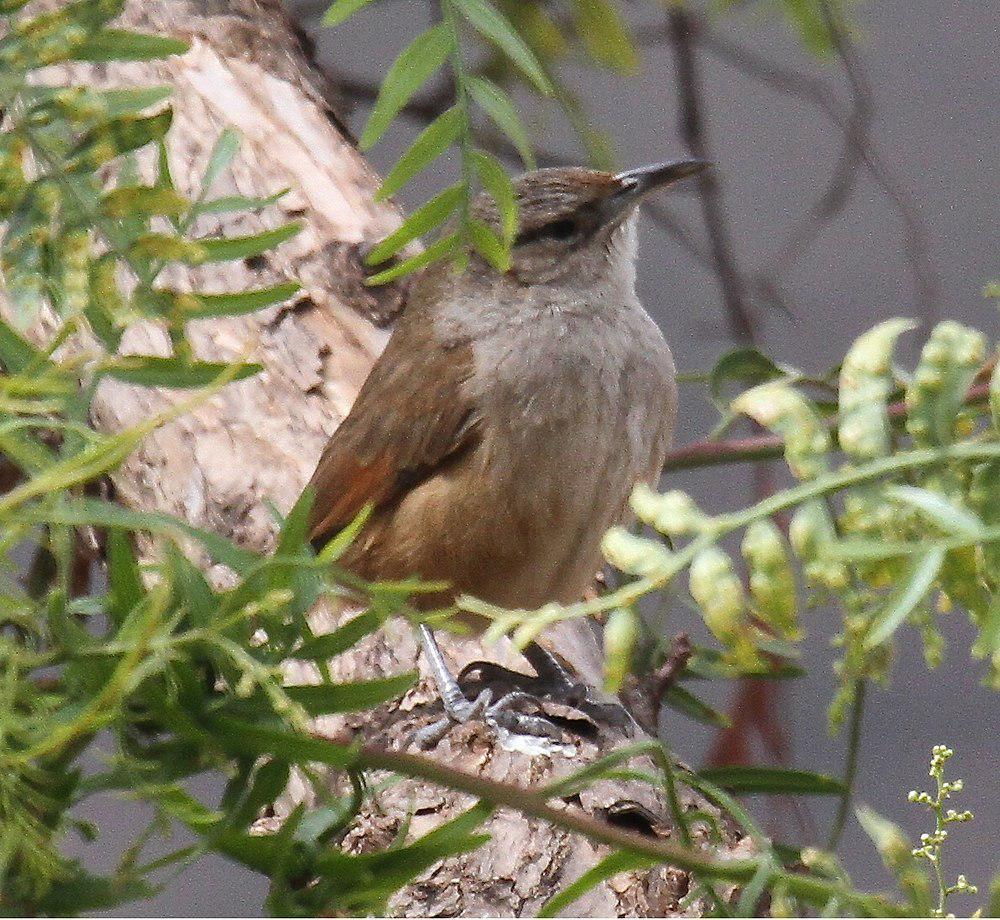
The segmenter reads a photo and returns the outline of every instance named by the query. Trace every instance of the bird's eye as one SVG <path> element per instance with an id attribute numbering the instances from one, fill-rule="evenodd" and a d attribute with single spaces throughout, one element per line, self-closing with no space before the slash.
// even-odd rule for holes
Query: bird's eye
<path id="1" fill-rule="evenodd" d="M 558 240 L 567 240 L 574 236 L 577 230 L 576 223 L 570 219 L 561 219 L 550 223 L 545 226 L 544 230 L 545 236 Z"/>

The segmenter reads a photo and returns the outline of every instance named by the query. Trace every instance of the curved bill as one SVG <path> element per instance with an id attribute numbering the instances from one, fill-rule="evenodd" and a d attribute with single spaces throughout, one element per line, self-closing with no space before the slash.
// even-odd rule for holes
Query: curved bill
<path id="1" fill-rule="evenodd" d="M 698 159 L 689 159 L 648 165 L 621 172 L 614 177 L 622 187 L 621 194 L 626 195 L 629 200 L 633 201 L 652 191 L 664 188 L 690 176 L 696 175 L 712 165 L 709 161 Z"/>

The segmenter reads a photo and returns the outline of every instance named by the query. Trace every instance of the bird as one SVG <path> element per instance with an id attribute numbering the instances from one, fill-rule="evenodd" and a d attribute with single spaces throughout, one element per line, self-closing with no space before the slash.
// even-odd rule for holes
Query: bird
<path id="1" fill-rule="evenodd" d="M 446 259 L 426 267 L 410 286 L 404 311 L 350 410 L 326 444 L 307 488 L 313 492 L 309 539 L 319 547 L 370 508 L 365 525 L 338 564 L 367 581 L 419 578 L 448 585 L 442 592 L 416 595 L 413 603 L 433 610 L 465 593 L 508 609 L 578 601 L 601 567 L 601 535 L 628 517 L 628 497 L 638 483 L 656 484 L 672 438 L 677 409 L 674 361 L 664 335 L 640 303 L 636 290 L 638 207 L 647 196 L 703 171 L 709 163 L 685 158 L 615 173 L 573 166 L 533 170 L 513 179 L 518 220 L 506 272 L 473 252 L 463 266 Z M 601 684 L 601 647 L 589 623 L 568 620 L 549 629 L 524 650 L 541 688 L 579 703 Z M 421 643 L 442 698 L 445 716 L 420 742 L 427 746 L 452 724 L 483 716 L 496 728 L 541 738 L 555 735 L 540 717 L 517 712 L 526 691 L 515 689 L 493 702 L 490 689 L 470 700 L 446 664 L 430 627 L 419 625 Z M 501 219 L 495 200 L 484 191 L 471 202 L 469 217 L 499 232 Z M 467 624 L 481 631 L 486 621 L 466 616 Z"/>

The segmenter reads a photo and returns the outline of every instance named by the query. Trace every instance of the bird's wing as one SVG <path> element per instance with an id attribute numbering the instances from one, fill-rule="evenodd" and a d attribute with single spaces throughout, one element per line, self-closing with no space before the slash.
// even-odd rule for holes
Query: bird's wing
<path id="1" fill-rule="evenodd" d="M 331 536 L 351 522 L 368 503 L 383 508 L 419 482 L 434 474 L 440 465 L 472 444 L 480 419 L 462 386 L 472 373 L 473 352 L 468 344 L 446 345 L 435 340 L 429 322 L 413 317 L 403 319 L 363 386 L 351 410 L 327 444 L 309 485 L 315 490 L 309 538 L 316 542 Z M 413 375 L 419 375 L 419 386 Z"/>

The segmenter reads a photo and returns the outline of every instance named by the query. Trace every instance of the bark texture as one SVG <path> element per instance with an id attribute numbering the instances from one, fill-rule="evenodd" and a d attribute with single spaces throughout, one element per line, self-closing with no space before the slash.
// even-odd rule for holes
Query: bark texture
<path id="1" fill-rule="evenodd" d="M 261 215 L 213 218 L 198 229 L 236 235 L 256 232 L 295 217 L 305 221 L 304 232 L 264 259 L 192 268 L 168 280 L 203 290 L 238 290 L 293 277 L 303 284 L 295 302 L 250 316 L 201 321 L 191 335 L 198 357 L 212 361 L 243 357 L 263 363 L 264 373 L 229 386 L 198 409 L 150 435 L 113 479 L 117 497 L 130 507 L 165 511 L 265 552 L 273 545 L 274 523 L 267 502 L 287 511 L 306 482 L 326 440 L 342 419 L 388 335 L 386 325 L 405 303 L 405 289 L 365 289 L 359 254 L 399 224 L 396 208 L 373 202 L 378 181 L 340 122 L 336 93 L 313 64 L 308 44 L 275 0 L 129 0 L 124 19 L 130 26 L 189 39 L 190 53 L 162 63 L 62 68 L 50 74 L 54 80 L 85 78 L 106 85 L 171 84 L 175 117 L 169 145 L 175 179 L 186 192 L 195 188 L 215 139 L 226 125 L 236 126 L 243 138 L 241 153 L 214 190 L 218 194 L 266 195 L 287 186 L 291 193 Z M 447 861 L 398 894 L 393 912 L 409 916 L 527 915 L 607 854 L 600 846 L 502 809 L 485 828 L 492 840 L 471 855 Z M 626 740 L 570 714 L 566 733 L 574 756 L 534 756 L 500 749 L 484 726 L 474 722 L 450 733 L 431 754 L 465 770 L 502 781 L 538 786 L 591 762 Z M 408 780 L 386 789 L 364 813 L 344 845 L 356 852 L 387 845 L 411 813 L 410 835 L 424 833 L 469 805 L 467 796 Z M 676 915 L 689 884 L 684 872 L 664 867 L 621 875 L 599 886 L 570 909 L 577 916 Z M 320 721 L 319 730 L 339 733 L 349 728 L 389 747 L 405 748 L 413 730 L 440 715 L 435 693 L 426 677 L 403 700 L 369 714 Z M 565 803 L 661 835 L 674 836 L 663 799 L 643 784 L 602 782 Z M 396 622 L 332 664 L 335 679 L 370 678 L 424 666 L 408 624 Z M 114 433 L 184 397 L 174 393 L 108 382 L 99 389 L 92 418 L 97 428 Z M 444 651 L 458 667 L 479 657 L 524 667 L 510 647 L 484 649 L 477 642 L 444 637 Z M 168 354 L 169 339 L 154 325 L 131 328 L 122 342 L 125 353 Z M 308 794 L 297 785 L 259 827 L 263 833 L 279 823 L 290 802 Z M 317 628 L 332 629 L 345 613 L 325 608 L 313 613 Z M 297 684 L 314 679 L 307 667 L 290 662 L 287 677 Z M 712 808 L 685 791 L 685 807 Z M 227 572 L 209 572 L 221 584 Z"/>

